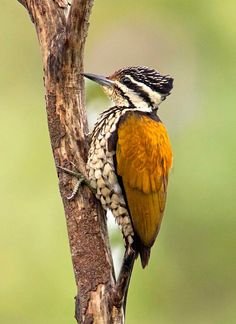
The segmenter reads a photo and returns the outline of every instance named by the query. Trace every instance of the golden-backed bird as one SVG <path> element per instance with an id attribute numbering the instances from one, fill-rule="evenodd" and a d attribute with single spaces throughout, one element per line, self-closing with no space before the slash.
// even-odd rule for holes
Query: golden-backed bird
<path id="1" fill-rule="evenodd" d="M 169 95 L 173 85 L 173 79 L 168 75 L 162 75 L 155 70 L 145 67 L 127 67 L 119 70 L 107 77 L 86 73 L 84 76 L 100 84 L 108 96 L 113 101 L 114 106 L 102 112 L 92 132 L 87 167 L 89 181 L 104 209 L 110 209 L 122 231 L 125 241 L 126 249 L 134 249 L 140 256 L 143 269 L 148 263 L 151 249 L 159 231 L 166 203 L 168 177 L 172 164 L 172 150 L 167 131 L 157 114 L 160 104 Z"/>

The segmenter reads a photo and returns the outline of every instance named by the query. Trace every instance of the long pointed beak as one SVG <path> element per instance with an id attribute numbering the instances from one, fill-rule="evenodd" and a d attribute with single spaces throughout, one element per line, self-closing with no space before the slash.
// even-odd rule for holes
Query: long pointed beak
<path id="1" fill-rule="evenodd" d="M 109 87 L 113 86 L 114 82 L 111 80 L 110 80 L 103 76 L 93 74 L 89 73 L 82 73 L 83 76 L 103 86 L 107 86 Z"/>

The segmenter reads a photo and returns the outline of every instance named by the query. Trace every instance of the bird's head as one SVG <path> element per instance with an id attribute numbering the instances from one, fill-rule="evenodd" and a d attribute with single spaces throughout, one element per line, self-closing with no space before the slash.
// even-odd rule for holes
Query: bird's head
<path id="1" fill-rule="evenodd" d="M 117 106 L 124 106 L 137 108 L 142 111 L 156 111 L 158 108 L 160 103 L 169 95 L 173 85 L 173 79 L 168 75 L 162 75 L 158 72 L 156 70 L 145 67 L 127 67 L 129 68 L 124 68 L 117 71 L 110 76 L 106 77 L 93 74 L 85 73 L 83 75 L 101 85 L 108 96 L 114 103 Z"/>

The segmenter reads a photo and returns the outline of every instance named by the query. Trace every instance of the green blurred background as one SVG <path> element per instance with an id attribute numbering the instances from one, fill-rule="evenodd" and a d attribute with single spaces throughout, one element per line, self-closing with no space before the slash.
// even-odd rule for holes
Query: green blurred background
<path id="1" fill-rule="evenodd" d="M 165 324 L 174 323 L 236 323 L 236 220 L 235 216 L 236 204 L 235 192 L 236 186 L 236 104 L 236 31 L 235 20 L 236 4 L 234 0 L 199 0 L 100 1 L 96 0 L 93 10 L 85 58 L 85 67 L 88 72 L 109 74 L 120 67 L 131 65 L 148 65 L 175 77 L 174 89 L 171 96 L 161 105 L 160 116 L 168 127 L 174 151 L 174 167 L 170 178 L 167 210 L 157 243 L 153 249 L 149 267 L 143 271 L 140 262 L 136 263 L 129 293 L 127 316 L 127 323 L 161 323 Z M 0 79 L 0 140 L 1 159 L 0 174 L 1 178 L 0 193 L 0 322 L 6 324 L 38 324 L 51 323 L 64 324 L 73 323 L 75 287 L 62 205 L 57 186 L 57 178 L 50 148 L 45 110 L 41 60 L 36 34 L 25 10 L 15 1 L 1 0 L 0 37 L 1 48 L 0 55 L 1 68 Z M 89 121 L 93 122 L 96 113 L 109 104 L 102 91 L 88 82 L 87 95 Z M 115 243 L 117 234 L 113 234 Z"/>

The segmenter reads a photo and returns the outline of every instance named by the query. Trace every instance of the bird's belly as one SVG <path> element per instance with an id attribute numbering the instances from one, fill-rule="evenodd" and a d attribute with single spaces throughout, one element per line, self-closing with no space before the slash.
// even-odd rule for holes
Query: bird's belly
<path id="1" fill-rule="evenodd" d="M 96 146 L 90 149 L 87 165 L 88 176 L 92 186 L 96 191 L 96 196 L 100 201 L 102 205 L 105 210 L 110 209 L 118 224 L 121 228 L 124 236 L 131 245 L 133 241 L 132 237 L 134 234 L 133 229 L 130 218 L 122 192 L 122 190 L 120 186 L 116 175 L 115 170 L 113 159 L 114 153 L 108 151 L 106 147 L 100 147 Z"/>

